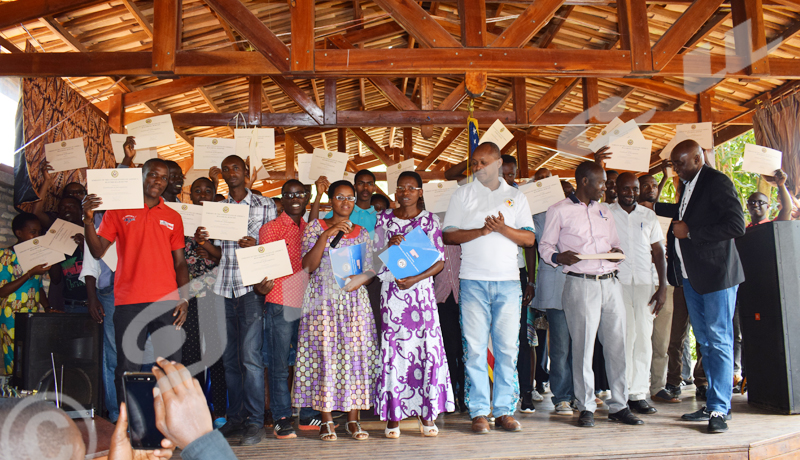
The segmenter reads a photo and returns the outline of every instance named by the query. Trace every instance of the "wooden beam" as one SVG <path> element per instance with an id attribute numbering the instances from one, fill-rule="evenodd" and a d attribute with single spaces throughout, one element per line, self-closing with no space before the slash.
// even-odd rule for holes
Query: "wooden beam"
<path id="1" fill-rule="evenodd" d="M 137 91 L 131 92 L 126 95 L 125 101 L 125 107 L 129 107 L 166 98 L 193 91 L 193 90 L 231 79 L 231 77 L 227 77 L 206 76 L 204 77 L 187 77 L 174 80 L 170 82 Z M 104 100 L 94 105 L 104 111 L 108 111 L 108 104 Z"/>
<path id="2" fill-rule="evenodd" d="M 147 35 L 152 39 L 154 34 L 153 27 L 141 11 L 136 5 L 133 0 L 122 0 L 123 5 L 126 7 L 136 21 Z"/>
<path id="3" fill-rule="evenodd" d="M 550 111 L 556 101 L 561 99 L 572 90 L 577 83 L 578 78 L 559 78 L 551 88 L 530 107 L 527 114 L 528 123 L 534 124 L 541 116 Z"/>
<path id="4" fill-rule="evenodd" d="M 698 0 L 691 4 L 678 19 L 661 37 L 652 48 L 653 70 L 661 70 L 668 64 L 689 41 L 717 11 L 724 0 Z"/>
<path id="5" fill-rule="evenodd" d="M 315 41 L 314 37 L 315 17 L 315 4 L 314 0 L 293 0 L 289 2 L 291 17 L 291 70 L 295 72 L 312 72 L 314 69 L 314 57 Z"/>
<path id="6" fill-rule="evenodd" d="M 182 30 L 182 0 L 154 0 L 153 7 L 154 20 L 153 31 L 153 38 L 152 67 L 154 73 L 175 73 L 177 51 L 180 47 Z"/>
<path id="7" fill-rule="evenodd" d="M 511 100 L 514 95 L 513 85 L 507 92 L 503 99 L 492 109 L 495 111 L 503 111 L 508 104 Z M 527 120 L 527 113 L 525 118 Z M 518 76 L 514 78 L 519 78 Z"/>
<path id="8" fill-rule="evenodd" d="M 564 0 L 537 0 L 529 5 L 491 44 L 490 47 L 497 48 L 517 48 L 522 47 L 528 43 L 538 31 L 545 27 L 558 9 L 564 2 Z"/>
<path id="9" fill-rule="evenodd" d="M 428 111 L 433 110 L 433 77 L 421 77 L 420 82 L 420 103 L 422 111 Z M 428 139 L 432 137 L 433 133 L 433 124 L 424 124 L 420 126 L 421 135 L 424 139 Z"/>
<path id="10" fill-rule="evenodd" d="M 699 122 L 704 122 L 713 121 L 713 115 L 711 107 L 711 101 L 712 95 L 711 91 L 705 91 L 698 94 L 697 97 L 697 102 L 698 114 Z"/>
<path id="11" fill-rule="evenodd" d="M 454 110 L 460 106 L 463 101 L 467 98 L 466 87 L 466 82 L 461 82 L 442 102 L 436 109 L 440 111 L 449 110 Z"/>
<path id="12" fill-rule="evenodd" d="M 430 48 L 462 48 L 461 44 L 457 41 L 440 25 L 435 21 L 433 17 L 413 0 L 375 0 L 376 4 L 389 14 L 412 36 L 419 42 Z"/>
<path id="13" fill-rule="evenodd" d="M 528 123 L 527 110 L 527 104 L 526 81 L 525 77 L 514 77 L 512 89 L 514 102 L 513 104 L 516 120 L 516 124 L 523 125 Z"/>
<path id="14" fill-rule="evenodd" d="M 735 53 L 749 64 L 746 68 L 746 72 L 750 75 L 765 76 L 770 74 L 769 63 L 767 57 L 767 47 L 764 22 L 764 15 L 762 5 L 762 0 L 731 0 Z"/>
<path id="15" fill-rule="evenodd" d="M 599 113 L 599 100 L 598 83 L 596 78 L 587 78 L 582 78 L 582 85 L 583 107 L 584 111 L 588 116 L 590 120 L 596 117 L 596 114 Z"/>
<path id="16" fill-rule="evenodd" d="M 295 142 L 299 145 L 308 153 L 313 153 L 315 147 L 309 142 L 308 142 L 306 138 L 294 132 L 291 137 Z"/>
<path id="17" fill-rule="evenodd" d="M 526 130 L 519 129 L 515 131 L 511 140 L 504 145 L 501 149 L 501 155 L 510 154 L 516 149 L 518 140 L 525 138 L 527 134 Z"/>
<path id="18" fill-rule="evenodd" d="M 680 54 L 684 54 L 693 49 L 696 45 L 704 40 L 722 23 L 729 19 L 731 15 L 730 11 L 726 9 L 721 9 L 713 15 L 706 22 L 687 42 L 679 53 Z"/>
<path id="19" fill-rule="evenodd" d="M 22 1 L 0 3 L 0 29 L 6 29 L 10 27 L 46 16 L 56 16 L 71 11 L 101 3 L 107 0 L 26 0 Z"/>
<path id="20" fill-rule="evenodd" d="M 288 179 L 295 179 L 295 152 L 294 139 L 292 133 L 286 133 L 285 136 L 284 150 L 285 152 L 285 174 Z M 271 173 L 269 177 L 273 177 Z"/>
<path id="21" fill-rule="evenodd" d="M 486 46 L 486 7 L 485 0 L 458 0 L 458 13 L 460 20 L 462 46 L 469 47 L 482 48 Z"/>
<path id="22" fill-rule="evenodd" d="M 484 93 L 486 89 L 488 81 L 488 73 L 485 71 L 468 71 L 465 75 L 465 84 L 467 95 L 473 98 L 481 97 Z"/>
<path id="23" fill-rule="evenodd" d="M 23 51 L 18 48 L 11 42 L 5 38 L 4 37 L 0 37 L 0 46 L 4 48 L 11 53 L 23 53 Z"/>
<path id="24" fill-rule="evenodd" d="M 324 124 L 329 125 L 336 125 L 337 105 L 337 78 L 325 78 L 324 97 Z"/>
<path id="25" fill-rule="evenodd" d="M 353 127 L 349 129 L 383 164 L 389 166 L 396 164 L 396 162 L 365 132 L 360 128 Z"/>
<path id="26" fill-rule="evenodd" d="M 249 95 L 248 118 L 248 124 L 257 126 L 261 126 L 262 100 L 262 95 L 263 85 L 261 76 L 253 76 L 248 77 L 249 83 Z"/>
<path id="27" fill-rule="evenodd" d="M 226 21 L 246 39 L 270 62 L 281 72 L 287 72 L 291 69 L 290 62 L 291 54 L 289 48 L 254 14 L 239 0 L 204 0 L 216 13 Z"/>
<path id="28" fill-rule="evenodd" d="M 534 174 L 547 163 L 554 158 L 559 155 L 559 152 L 555 151 L 557 152 L 553 152 L 545 157 L 545 158 L 538 162 L 533 166 L 532 166 L 531 170 Z"/>
<path id="29" fill-rule="evenodd" d="M 403 128 L 403 145 L 404 159 L 413 158 L 413 132 L 412 128 Z"/>
<path id="30" fill-rule="evenodd" d="M 614 82 L 670 98 L 690 103 L 696 103 L 696 96 L 679 87 L 649 79 L 612 79 Z M 712 100 L 712 107 L 717 110 L 744 111 L 745 109 L 737 105 L 720 101 Z"/>
<path id="31" fill-rule="evenodd" d="M 653 61 L 650 54 L 651 48 L 650 43 L 647 6 L 645 0 L 618 0 L 617 5 L 621 49 L 630 51 L 632 73 L 653 73 Z"/>
<path id="32" fill-rule="evenodd" d="M 112 130 L 119 134 L 124 133 L 124 107 L 123 102 L 124 94 L 116 94 L 108 97 L 109 104 L 108 123 Z"/>
<path id="33" fill-rule="evenodd" d="M 518 165 L 518 171 L 520 179 L 524 178 L 526 179 L 530 177 L 528 166 L 527 137 L 523 137 L 518 140 L 516 144 Z"/>
<path id="34" fill-rule="evenodd" d="M 451 129 L 448 133 L 420 163 L 416 168 L 419 171 L 423 171 L 427 169 L 461 134 L 464 130 L 463 126 L 462 128 L 457 128 Z"/>
<path id="35" fill-rule="evenodd" d="M 572 5 L 562 5 L 556 12 L 553 17 L 544 29 L 535 43 L 535 46 L 539 48 L 548 48 L 551 44 L 557 34 L 566 22 L 566 19 L 576 6 Z"/>
<path id="36" fill-rule="evenodd" d="M 339 128 L 337 131 L 337 151 L 345 153 L 347 152 L 347 129 Z"/>
<path id="37" fill-rule="evenodd" d="M 284 91 L 284 93 L 309 115 L 319 124 L 324 124 L 324 114 L 317 104 L 296 84 L 292 81 L 280 76 L 271 76 L 272 80 Z"/>
<path id="38" fill-rule="evenodd" d="M 51 16 L 45 16 L 39 20 L 54 34 L 59 37 L 75 52 L 88 52 L 88 49 L 76 38 L 61 24 L 54 18 Z"/>

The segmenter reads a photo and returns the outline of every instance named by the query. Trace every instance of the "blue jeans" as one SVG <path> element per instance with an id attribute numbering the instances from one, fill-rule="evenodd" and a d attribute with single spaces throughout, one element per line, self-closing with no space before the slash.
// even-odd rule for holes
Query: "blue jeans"
<path id="1" fill-rule="evenodd" d="M 572 370 L 571 340 L 564 311 L 553 309 L 547 309 L 546 313 L 549 326 L 549 347 L 550 369 L 549 376 L 550 388 L 553 395 L 551 399 L 554 405 L 564 401 L 572 401 L 574 397 Z"/>
<path id="2" fill-rule="evenodd" d="M 717 411 L 727 415 L 731 405 L 733 374 L 733 319 L 738 286 L 705 294 L 699 294 L 692 287 L 688 279 L 684 278 L 683 284 L 687 307 L 695 337 L 703 358 L 703 367 L 708 381 L 707 400 L 707 407 L 709 411 Z"/>
<path id="3" fill-rule="evenodd" d="M 115 372 L 117 360 L 115 337 L 115 330 L 113 320 L 115 310 L 114 299 L 114 287 L 112 285 L 105 288 L 97 290 L 97 297 L 103 308 L 105 315 L 103 322 L 103 367 L 104 399 L 109 418 L 112 422 L 116 423 L 119 415 L 119 408 L 116 395 L 115 378 Z"/>
<path id="4" fill-rule="evenodd" d="M 224 304 L 227 335 L 227 343 L 223 358 L 229 402 L 227 417 L 230 422 L 263 425 L 265 402 L 264 368 L 261 354 L 263 341 L 263 312 L 264 298 L 252 291 L 238 298 L 218 297 Z"/>
<path id="5" fill-rule="evenodd" d="M 491 411 L 495 417 L 514 414 L 519 398 L 519 384 L 516 366 L 519 344 L 519 330 L 522 294 L 519 280 L 499 281 L 482 281 L 461 279 L 460 284 L 460 303 L 462 332 L 465 344 L 465 366 L 468 379 L 466 402 L 470 412 L 470 417 L 488 416 Z M 490 335 L 495 359 L 494 371 L 493 404 L 490 400 L 490 386 L 487 361 L 487 355 Z"/>
<path id="6" fill-rule="evenodd" d="M 85 302 L 77 302 L 64 299 L 64 313 L 88 313 L 88 307 Z"/>
<path id="7" fill-rule="evenodd" d="M 268 360 L 270 405 L 274 420 L 292 417 L 291 396 L 288 380 L 289 376 L 289 359 L 290 351 L 297 346 L 297 338 L 301 310 L 299 309 L 268 302 L 265 307 L 265 342 L 263 346 L 264 356 Z M 316 416 L 319 412 L 307 407 L 300 409 L 300 419 L 304 420 Z"/>

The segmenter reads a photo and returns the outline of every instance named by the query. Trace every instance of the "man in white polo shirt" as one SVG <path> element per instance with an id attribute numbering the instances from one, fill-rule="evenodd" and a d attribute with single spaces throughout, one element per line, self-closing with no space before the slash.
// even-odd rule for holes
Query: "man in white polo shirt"
<path id="1" fill-rule="evenodd" d="M 476 148 L 470 160 L 470 168 L 475 180 L 457 190 L 451 199 L 444 223 L 444 244 L 461 245 L 462 251 L 460 274 L 460 302 L 462 329 L 467 349 L 466 372 L 468 379 L 466 398 L 474 433 L 489 433 L 488 415 L 493 412 L 497 424 L 509 431 L 521 431 L 521 426 L 513 417 L 518 400 L 519 384 L 516 369 L 518 350 L 518 335 L 522 295 L 517 264 L 517 246 L 531 247 L 535 241 L 531 211 L 525 195 L 500 178 L 501 158 L 500 149 L 494 143 L 484 143 Z M 487 353 L 491 334 L 495 360 L 493 398 L 490 398 L 490 385 L 487 364 Z"/>

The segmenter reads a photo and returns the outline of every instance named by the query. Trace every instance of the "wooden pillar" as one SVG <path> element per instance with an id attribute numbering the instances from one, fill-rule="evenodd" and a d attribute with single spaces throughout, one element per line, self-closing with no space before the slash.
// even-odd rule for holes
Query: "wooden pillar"
<path id="1" fill-rule="evenodd" d="M 520 179 L 526 179 L 530 177 L 528 165 L 527 138 L 524 136 L 517 140 L 517 150 L 518 170 L 518 174 Z"/>
<path id="2" fill-rule="evenodd" d="M 112 130 L 119 134 L 124 133 L 124 93 L 116 94 L 109 97 L 109 104 L 108 123 Z"/>
<path id="3" fill-rule="evenodd" d="M 295 177 L 295 151 L 294 140 L 291 133 L 286 133 L 284 146 L 285 152 L 285 163 L 286 177 L 290 179 Z"/>
<path id="4" fill-rule="evenodd" d="M 154 73 L 173 73 L 175 69 L 176 50 L 180 48 L 182 29 L 182 0 L 154 0 L 153 7 L 154 24 L 153 29 L 152 64 Z"/>
<path id="5" fill-rule="evenodd" d="M 249 99 L 248 122 L 250 125 L 259 126 L 261 125 L 262 101 L 262 81 L 261 76 L 251 76 L 249 79 Z"/>
<path id="6" fill-rule="evenodd" d="M 347 152 L 347 128 L 337 128 L 337 151 L 345 153 Z"/>
<path id="7" fill-rule="evenodd" d="M 324 97 L 324 124 L 329 125 L 333 125 L 337 124 L 337 78 L 325 78 Z"/>

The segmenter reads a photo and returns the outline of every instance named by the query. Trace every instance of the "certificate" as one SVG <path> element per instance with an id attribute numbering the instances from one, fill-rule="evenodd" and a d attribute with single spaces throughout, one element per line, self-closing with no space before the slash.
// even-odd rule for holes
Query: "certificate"
<path id="1" fill-rule="evenodd" d="M 313 152 L 308 178 L 315 181 L 321 176 L 326 176 L 331 183 L 342 178 L 349 158 L 347 153 L 333 151 L 329 151 L 315 148 Z"/>
<path id="2" fill-rule="evenodd" d="M 251 168 L 253 164 L 260 165 L 264 159 L 275 159 L 275 143 L 274 128 L 260 128 L 240 129 L 234 129 L 234 136 L 236 143 L 236 154 L 242 158 L 250 157 Z"/>
<path id="3" fill-rule="evenodd" d="M 531 182 L 519 186 L 519 190 L 526 195 L 532 216 L 542 212 L 546 212 L 549 207 L 565 199 L 563 189 L 558 176 L 552 176 L 535 182 Z"/>
<path id="4" fill-rule="evenodd" d="M 39 265 L 44 264 L 50 266 L 65 260 L 65 255 L 59 251 L 55 251 L 47 247 L 42 244 L 41 238 L 34 238 L 14 246 L 14 251 L 17 257 L 17 260 L 21 267 L 24 273 Z"/>
<path id="5" fill-rule="evenodd" d="M 648 171 L 652 147 L 652 141 L 640 139 L 636 136 L 630 136 L 635 132 L 632 131 L 626 135 L 613 140 L 609 144 L 609 149 L 612 154 L 605 162 L 606 169 L 617 169 L 644 172 Z"/>
<path id="6" fill-rule="evenodd" d="M 87 169 L 87 190 L 89 194 L 94 194 L 102 199 L 102 204 L 95 210 L 134 209 L 144 208 L 142 172 L 142 168 L 123 168 L 119 169 Z"/>
<path id="7" fill-rule="evenodd" d="M 782 168 L 782 152 L 780 151 L 761 146 L 750 144 L 745 144 L 744 155 L 742 170 L 745 171 L 770 176 L 774 175 L 775 171 Z"/>
<path id="8" fill-rule="evenodd" d="M 623 124 L 623 122 L 616 116 L 610 123 L 603 128 L 599 134 L 588 146 L 591 151 L 595 152 L 609 143 L 609 136 L 611 132 Z"/>
<path id="9" fill-rule="evenodd" d="M 248 235 L 249 205 L 203 201 L 202 220 L 202 225 L 208 231 L 210 239 L 225 240 L 236 241 Z"/>
<path id="10" fill-rule="evenodd" d="M 711 149 L 714 147 L 712 122 L 705 122 L 701 123 L 697 123 L 678 125 L 676 127 L 676 132 L 684 133 L 688 138 L 697 141 L 703 149 Z"/>
<path id="11" fill-rule="evenodd" d="M 223 160 L 227 157 L 236 154 L 236 140 L 232 139 L 216 138 L 194 137 L 194 161 L 193 166 L 198 169 L 209 169 L 212 167 L 220 167 Z"/>
<path id="12" fill-rule="evenodd" d="M 599 150 L 617 138 L 625 136 L 630 136 L 644 140 L 644 138 L 635 120 L 633 119 L 623 123 L 616 117 L 613 121 L 602 130 L 600 135 L 590 144 L 590 149 L 595 152 Z"/>
<path id="13" fill-rule="evenodd" d="M 190 188 L 194 181 L 198 179 L 203 177 L 208 178 L 209 176 L 209 169 L 198 169 L 192 168 L 185 173 L 184 178 L 184 188 Z"/>
<path id="14" fill-rule="evenodd" d="M 348 171 L 345 170 L 343 173 L 343 180 L 345 180 L 351 183 L 351 184 L 355 184 L 354 179 L 355 181 L 355 173 Z"/>
<path id="15" fill-rule="evenodd" d="M 111 133 L 110 136 L 112 147 L 116 163 L 119 164 L 124 160 L 124 143 L 130 135 Z M 137 163 L 143 163 L 152 158 L 158 158 L 158 154 L 157 147 L 141 148 L 140 149 L 137 144 L 135 147 L 135 159 Z"/>
<path id="16" fill-rule="evenodd" d="M 272 280 L 293 274 L 293 270 L 291 264 L 286 245 L 285 240 L 281 240 L 270 243 L 246 248 L 237 248 L 235 252 L 244 286 L 248 286 L 260 283 L 266 277 Z"/>
<path id="17" fill-rule="evenodd" d="M 668 234 L 670 226 L 672 222 L 672 218 L 670 217 L 657 216 L 658 221 L 662 231 L 665 241 Z"/>
<path id="18" fill-rule="evenodd" d="M 83 141 L 82 137 L 46 144 L 44 145 L 46 159 L 53 168 L 53 172 L 68 171 L 88 167 Z"/>
<path id="19" fill-rule="evenodd" d="M 457 181 L 446 181 L 444 182 L 431 182 L 423 184 L 423 194 L 426 210 L 433 213 L 446 212 L 450 203 L 450 199 L 459 186 Z"/>
<path id="20" fill-rule="evenodd" d="M 660 158 L 666 160 L 670 159 L 671 153 L 674 147 L 685 140 L 690 139 L 685 133 L 681 132 L 677 132 L 675 136 L 668 143 L 662 150 L 660 154 Z"/>
<path id="21" fill-rule="evenodd" d="M 625 255 L 620 253 L 602 253 L 600 254 L 577 254 L 576 257 L 582 260 L 620 260 L 620 261 L 625 259 Z"/>
<path id="22" fill-rule="evenodd" d="M 389 195 L 393 195 L 395 192 L 399 175 L 403 172 L 408 171 L 415 171 L 414 159 L 408 159 L 394 165 L 387 166 L 387 190 Z"/>
<path id="23" fill-rule="evenodd" d="M 379 255 L 380 260 L 386 265 L 396 279 L 402 279 L 411 276 L 415 276 L 427 270 L 441 258 L 441 254 L 436 248 L 425 233 L 418 226 L 404 236 L 404 240 L 398 245 L 391 246 Z"/>
<path id="24" fill-rule="evenodd" d="M 331 265 L 335 280 L 341 289 L 349 282 L 349 277 L 362 273 L 365 265 L 366 251 L 366 243 L 362 243 L 354 246 L 345 246 L 337 248 L 331 248 L 330 253 Z"/>
<path id="25" fill-rule="evenodd" d="M 136 141 L 136 146 L 138 149 L 162 146 L 171 145 L 176 143 L 174 128 L 170 115 L 161 115 L 145 119 L 126 125 L 128 135 L 134 136 Z"/>
<path id="26" fill-rule="evenodd" d="M 313 154 L 297 154 L 298 172 L 298 180 L 305 185 L 313 185 L 316 179 L 312 180 L 309 176 L 311 166 L 311 162 L 313 158 Z"/>
<path id="27" fill-rule="evenodd" d="M 117 269 L 118 256 L 117 253 L 116 242 L 113 242 L 107 249 L 105 253 L 100 259 L 108 266 L 111 271 L 115 272 Z"/>
<path id="28" fill-rule="evenodd" d="M 83 235 L 84 231 L 83 227 L 57 218 L 46 234 L 39 238 L 42 245 L 43 245 L 54 251 L 60 252 L 66 255 L 72 255 L 77 247 L 77 244 L 73 238 L 77 234 Z"/>
<path id="29" fill-rule="evenodd" d="M 185 203 L 165 202 L 166 205 L 177 212 L 181 217 L 183 223 L 184 233 L 185 236 L 193 237 L 197 228 L 202 226 L 203 206 Z"/>
<path id="30" fill-rule="evenodd" d="M 513 137 L 513 135 L 504 125 L 498 118 L 484 134 L 479 141 L 479 145 L 487 142 L 491 142 L 498 146 L 501 150 Z"/>

